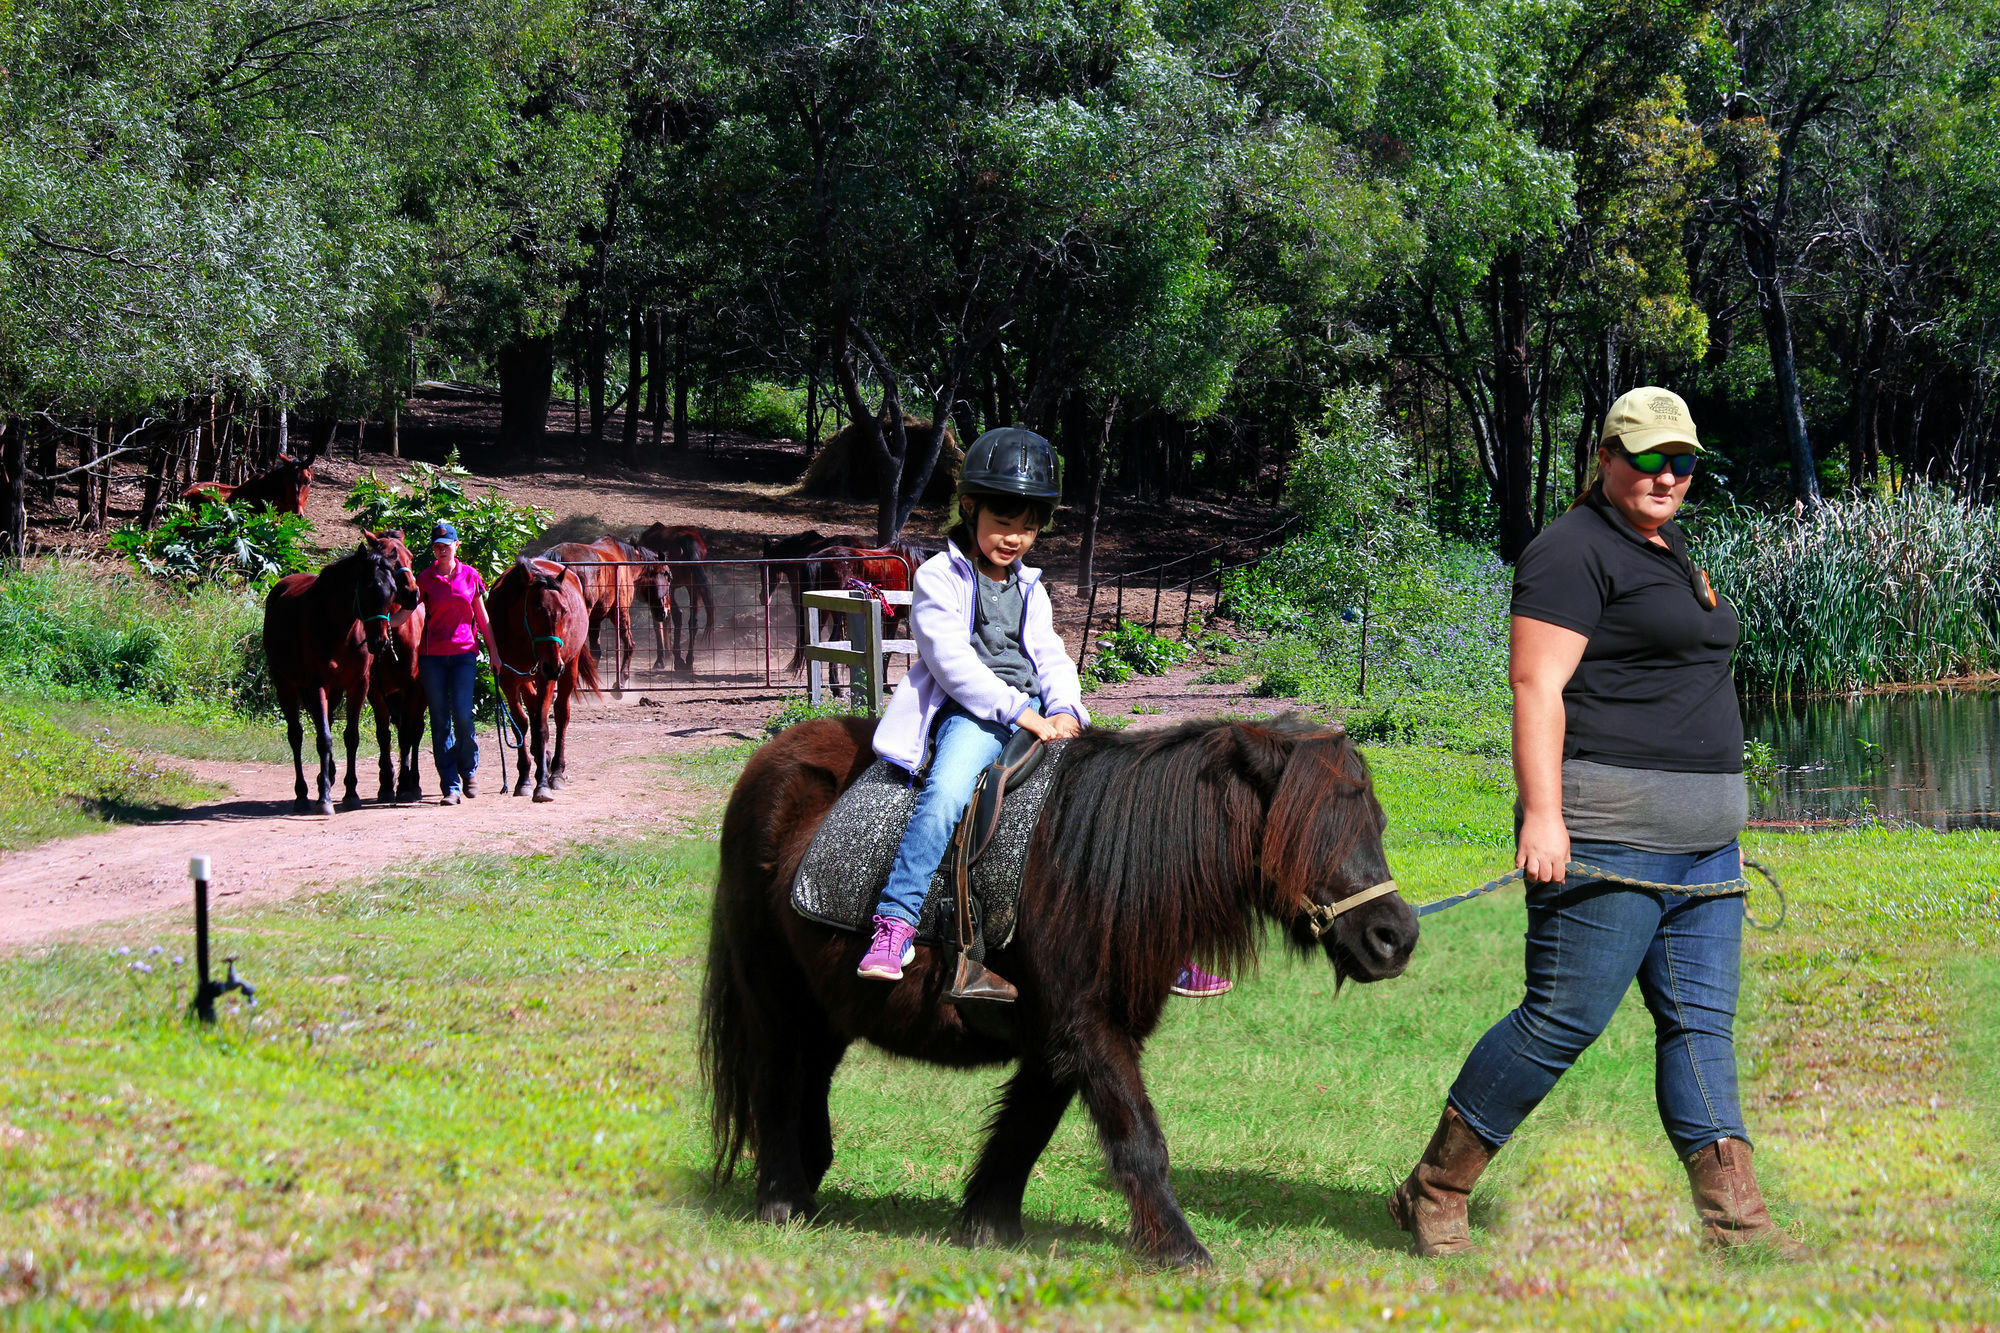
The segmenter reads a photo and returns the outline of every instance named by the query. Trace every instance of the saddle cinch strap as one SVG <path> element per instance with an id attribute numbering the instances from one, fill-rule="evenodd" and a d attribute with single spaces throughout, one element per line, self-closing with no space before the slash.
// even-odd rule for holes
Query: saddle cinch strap
<path id="1" fill-rule="evenodd" d="M 1043 744 L 1031 733 L 1018 729 L 1009 739 L 999 758 L 984 772 L 954 836 L 951 856 L 958 958 L 945 999 L 952 1004 L 1009 1004 L 1019 998 L 1015 986 L 985 967 L 981 925 L 974 916 L 970 872 L 997 832 L 1005 795 L 1026 780 L 1043 759 Z"/>

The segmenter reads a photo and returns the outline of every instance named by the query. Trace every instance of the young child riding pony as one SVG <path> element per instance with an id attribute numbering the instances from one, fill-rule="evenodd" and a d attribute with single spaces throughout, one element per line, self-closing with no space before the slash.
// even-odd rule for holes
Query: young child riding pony
<path id="1" fill-rule="evenodd" d="M 982 434 L 967 452 L 958 489 L 957 516 L 944 550 L 915 571 L 912 624 L 920 656 L 892 697 L 874 736 L 875 753 L 924 780 L 877 908 L 871 945 L 858 966 L 859 976 L 897 981 L 913 956 L 915 928 L 926 894 L 984 769 L 995 762 L 1015 729 L 1027 730 L 1044 742 L 1076 736 L 1088 722 L 1076 669 L 1053 626 L 1051 605 L 1038 571 L 1020 563 L 1052 516 L 1058 496 L 1056 461 L 1048 441 L 1030 430 L 1008 427 Z M 1230 984 L 1188 965 L 1174 989 L 1181 994 L 1220 994 Z"/>

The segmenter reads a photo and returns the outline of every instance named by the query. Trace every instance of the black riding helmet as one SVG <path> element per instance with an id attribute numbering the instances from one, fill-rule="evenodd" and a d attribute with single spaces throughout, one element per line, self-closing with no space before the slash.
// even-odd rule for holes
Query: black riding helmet
<path id="1" fill-rule="evenodd" d="M 966 454 L 959 482 L 960 493 L 1003 493 L 1054 502 L 1059 496 L 1057 461 L 1051 444 L 1039 434 L 1021 427 L 1004 427 L 988 431 L 975 440 Z"/>

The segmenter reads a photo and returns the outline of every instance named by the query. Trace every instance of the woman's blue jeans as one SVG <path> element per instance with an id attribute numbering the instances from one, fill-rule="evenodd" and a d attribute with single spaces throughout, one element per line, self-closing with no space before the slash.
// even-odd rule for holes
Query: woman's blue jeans
<path id="1" fill-rule="evenodd" d="M 476 773 L 479 757 L 474 720 L 474 694 L 478 662 L 477 651 L 460 654 L 422 656 L 418 673 L 426 695 L 433 740 L 434 759 L 442 791 L 448 793 L 461 789 L 461 776 Z"/>
<path id="2" fill-rule="evenodd" d="M 1748 1141 L 1738 1100 L 1733 1028 L 1739 987 L 1743 897 L 1682 897 L 1572 877 L 1563 886 L 1529 884 L 1525 999 L 1477 1042 L 1449 1092 L 1449 1102 L 1483 1140 L 1503 1145 L 1563 1074 L 1605 1028 L 1635 977 L 1656 1028 L 1656 1101 L 1666 1133 L 1683 1159 L 1723 1137 Z M 1574 843 L 1570 858 L 1639 880 L 1690 885 L 1726 882 L 1741 874 L 1739 846 L 1734 842 L 1714 852 L 1683 855 L 1652 853 L 1616 844 Z"/>
<path id="3" fill-rule="evenodd" d="M 944 857 L 954 831 L 972 797 L 981 773 L 998 758 L 1014 728 L 1002 723 L 981 721 L 954 707 L 946 711 L 936 731 L 933 756 L 894 861 L 892 873 L 879 901 L 878 914 L 916 924 L 932 879 Z"/>

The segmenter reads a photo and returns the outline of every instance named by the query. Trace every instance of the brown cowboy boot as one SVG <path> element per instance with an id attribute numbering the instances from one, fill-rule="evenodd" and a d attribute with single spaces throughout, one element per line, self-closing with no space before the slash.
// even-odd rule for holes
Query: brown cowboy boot
<path id="1" fill-rule="evenodd" d="M 1450 1106 L 1446 1107 L 1419 1163 L 1388 1200 L 1389 1214 L 1397 1226 L 1413 1235 L 1417 1253 L 1424 1257 L 1461 1254 L 1474 1248 L 1466 1209 L 1471 1189 L 1498 1150 L 1487 1145 Z"/>
<path id="2" fill-rule="evenodd" d="M 1770 1216 L 1753 1173 L 1751 1145 L 1741 1140 L 1726 1137 L 1699 1150 L 1685 1162 L 1694 1203 L 1701 1222 L 1704 1244 L 1717 1250 L 1758 1245 L 1786 1260 L 1800 1260 L 1812 1257 L 1811 1249 L 1779 1230 Z"/>

